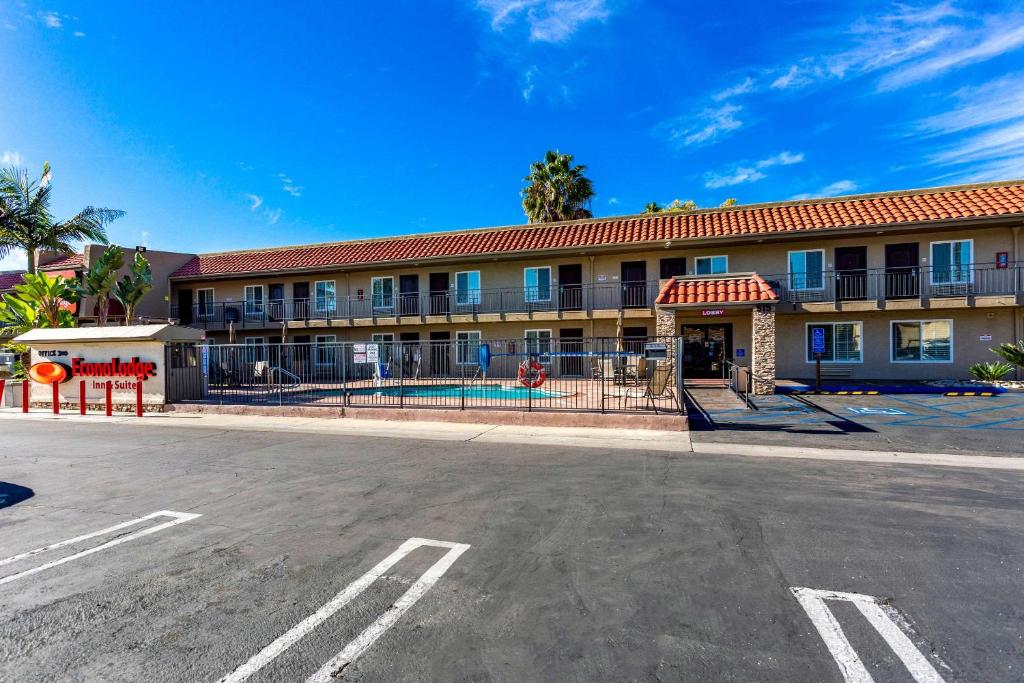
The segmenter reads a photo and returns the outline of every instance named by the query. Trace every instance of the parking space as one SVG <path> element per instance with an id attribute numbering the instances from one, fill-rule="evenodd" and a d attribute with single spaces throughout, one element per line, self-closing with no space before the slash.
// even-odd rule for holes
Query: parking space
<path id="1" fill-rule="evenodd" d="M 1024 429 L 1024 393 L 1008 393 L 994 396 L 896 395 L 779 395 L 756 398 L 756 411 L 739 408 L 709 408 L 691 413 L 691 425 L 696 440 L 730 440 L 741 442 L 757 439 L 790 445 L 944 452 L 964 451 L 991 454 L 1024 452 L 1024 441 L 1019 438 Z"/>
<path id="2" fill-rule="evenodd" d="M 232 681 L 432 680 L 839 680 L 858 663 L 877 680 L 1010 680 L 1020 659 L 1019 620 L 1004 607 L 1020 594 L 1015 562 L 1024 546 L 1023 486 L 1014 472 L 889 467 L 809 461 L 796 464 L 729 457 L 667 456 L 662 453 L 369 438 L 311 434 L 55 422 L 49 425 L 47 451 L 71 452 L 48 461 L 38 449 L 37 425 L 7 422 L 0 470 L 20 492 L 0 515 L 0 578 L 49 565 L 0 585 L 0 680 L 82 680 Z M 110 450 L 111 428 L 128 447 Z"/>

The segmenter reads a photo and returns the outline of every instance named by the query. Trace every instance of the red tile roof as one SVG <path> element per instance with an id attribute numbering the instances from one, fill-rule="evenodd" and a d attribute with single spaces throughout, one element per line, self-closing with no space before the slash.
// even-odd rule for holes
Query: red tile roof
<path id="1" fill-rule="evenodd" d="M 38 266 L 38 270 L 42 271 L 46 271 L 70 269 L 74 269 L 82 267 L 84 263 L 84 255 L 80 253 L 65 256 L 54 261 Z"/>
<path id="2" fill-rule="evenodd" d="M 260 250 L 250 250 L 198 256 L 177 270 L 171 277 L 184 278 L 323 268 L 362 264 L 551 249 L 708 238 L 738 237 L 913 223 L 1024 215 L 1024 180 L 996 184 L 962 186 L 924 190 L 700 210 L 690 213 L 664 213 L 434 234 Z"/>
<path id="3" fill-rule="evenodd" d="M 23 280 L 23 272 L 5 272 L 0 274 L 0 291 L 6 291 L 12 289 L 17 285 L 21 284 Z"/>
<path id="4" fill-rule="evenodd" d="M 702 277 L 692 276 L 678 277 L 667 281 L 660 291 L 656 300 L 656 305 L 671 306 L 771 302 L 778 301 L 778 296 L 770 284 L 755 273 L 721 276 L 708 276 Z"/>

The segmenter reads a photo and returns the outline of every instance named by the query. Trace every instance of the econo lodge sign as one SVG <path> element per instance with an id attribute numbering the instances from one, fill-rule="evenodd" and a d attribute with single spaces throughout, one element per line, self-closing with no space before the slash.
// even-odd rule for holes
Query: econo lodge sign
<path id="1" fill-rule="evenodd" d="M 80 357 L 71 359 L 70 366 L 65 363 L 47 360 L 36 363 L 29 370 L 29 376 L 34 381 L 47 384 L 66 382 L 74 378 L 114 379 L 114 389 L 133 389 L 136 381 L 145 381 L 157 375 L 155 363 L 141 360 L 136 356 L 127 361 L 115 357 L 108 361 L 92 362 Z"/>

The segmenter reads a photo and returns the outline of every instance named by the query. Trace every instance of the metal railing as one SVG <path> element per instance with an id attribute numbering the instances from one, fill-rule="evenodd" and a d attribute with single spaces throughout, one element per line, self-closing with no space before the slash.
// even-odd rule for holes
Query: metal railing
<path id="1" fill-rule="evenodd" d="M 457 339 L 448 341 L 303 343 L 228 345 L 175 344 L 168 348 L 168 401 L 234 404 L 470 409 L 543 411 L 683 413 L 683 405 L 677 388 L 681 383 L 681 366 L 670 350 L 682 348 L 671 338 L 623 338 Z M 648 357 L 647 343 L 663 344 L 667 350 L 662 358 Z"/>
<path id="2" fill-rule="evenodd" d="M 211 329 L 226 329 L 230 323 L 237 328 L 257 327 L 263 328 L 287 321 L 326 320 L 349 320 L 359 318 L 426 317 L 491 314 L 635 309 L 652 308 L 659 290 L 659 281 L 602 283 L 590 285 L 553 285 L 549 287 L 526 287 L 456 291 L 399 293 L 380 295 L 323 297 L 195 304 L 183 312 L 176 304 L 170 307 L 170 317 L 189 325 Z"/>
<path id="3" fill-rule="evenodd" d="M 730 389 L 735 393 L 737 397 L 744 401 L 745 407 L 749 410 L 751 406 L 752 380 L 750 369 L 747 367 L 738 365 L 731 361 L 725 360 L 722 367 L 723 371 L 723 380 L 727 381 Z"/>
<path id="4" fill-rule="evenodd" d="M 837 271 L 825 271 L 762 275 L 775 289 L 783 303 L 841 302 L 846 301 L 925 300 L 936 298 L 965 298 L 973 296 L 1015 296 L 1024 292 L 1024 263 L 1008 263 L 1004 268 L 993 264 L 979 264 Z"/>

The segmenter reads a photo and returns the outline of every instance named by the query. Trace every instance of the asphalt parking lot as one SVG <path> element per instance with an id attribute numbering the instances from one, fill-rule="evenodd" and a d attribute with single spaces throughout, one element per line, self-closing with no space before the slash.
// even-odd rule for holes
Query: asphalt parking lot
<path id="1" fill-rule="evenodd" d="M 929 669 L 944 680 L 1019 681 L 1024 654 L 1021 645 L 1024 530 L 1019 472 L 679 455 L 646 452 L 428 441 L 120 424 L 4 421 L 0 496 L 0 680 L 288 681 L 293 680 L 721 680 L 840 681 L 842 666 L 859 665 L 878 681 L 907 680 L 907 671 Z M 839 642 L 828 626 L 832 619 L 843 627 Z"/>
<path id="2" fill-rule="evenodd" d="M 892 449 L 921 452 L 1000 454 L 1024 453 L 1024 393 L 1007 393 L 990 397 L 927 395 L 780 395 L 756 398 L 756 411 L 735 407 L 691 410 L 690 419 L 695 440 L 755 443 L 837 448 Z"/>

